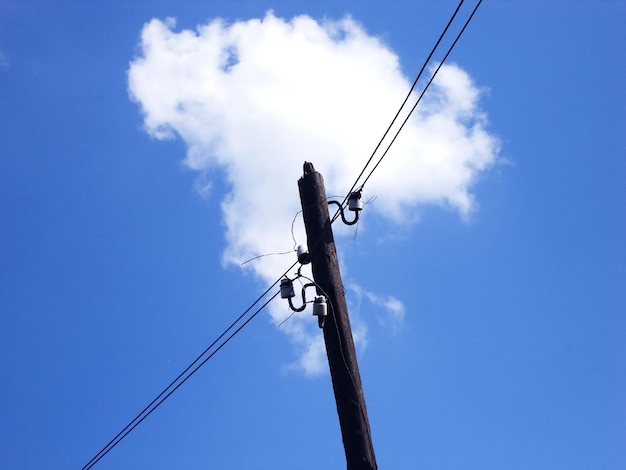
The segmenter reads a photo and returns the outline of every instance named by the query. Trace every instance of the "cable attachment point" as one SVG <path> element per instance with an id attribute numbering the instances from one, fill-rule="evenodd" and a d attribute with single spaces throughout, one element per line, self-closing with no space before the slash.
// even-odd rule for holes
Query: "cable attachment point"
<path id="1" fill-rule="evenodd" d="M 301 265 L 305 265 L 310 263 L 310 255 L 307 248 L 303 245 L 299 245 L 297 248 L 297 257 L 298 261 Z"/>
<path id="2" fill-rule="evenodd" d="M 360 212 L 363 208 L 363 203 L 361 199 L 361 190 L 353 192 L 348 196 L 348 209 L 353 212 L 354 212 L 355 216 L 354 220 L 348 221 L 345 216 L 343 205 L 337 201 L 330 200 L 328 203 L 329 205 L 333 204 L 338 206 L 341 217 L 343 222 L 347 225 L 355 225 L 358 221 Z"/>
<path id="3" fill-rule="evenodd" d="M 318 324 L 319 328 L 323 328 L 327 314 L 327 307 L 326 298 L 323 294 L 315 297 L 313 308 L 313 315 L 318 317 Z"/>
<path id="4" fill-rule="evenodd" d="M 353 192 L 349 195 L 348 202 L 348 206 L 349 210 L 357 213 L 362 210 L 364 205 L 363 204 L 361 197 L 361 190 Z"/>
<path id="5" fill-rule="evenodd" d="M 306 304 L 311 302 L 306 300 L 306 289 L 309 287 L 318 287 L 313 283 L 303 284 L 301 293 L 302 299 L 302 304 L 299 308 L 294 306 L 292 300 L 295 296 L 293 281 L 286 277 L 280 280 L 280 294 L 282 299 L 287 299 L 290 309 L 294 312 L 301 312 L 306 308 Z M 313 304 L 313 315 L 318 317 L 318 324 L 320 328 L 323 328 L 327 314 L 327 303 L 325 295 L 316 295 Z"/>
<path id="6" fill-rule="evenodd" d="M 289 299 L 295 297 L 294 286 L 293 288 L 293 283 L 290 279 L 286 278 L 282 278 L 280 284 L 280 292 L 281 298 L 285 299 L 285 298 Z"/>
<path id="7" fill-rule="evenodd" d="M 299 312 L 303 311 L 306 307 L 307 302 L 306 297 L 306 287 L 315 287 L 315 284 L 311 283 L 303 284 L 301 293 L 302 299 L 302 304 L 300 307 L 296 307 L 293 305 L 292 298 L 296 296 L 293 287 L 293 281 L 287 278 L 281 279 L 280 288 L 281 298 L 287 298 L 290 309 L 295 312 Z"/>

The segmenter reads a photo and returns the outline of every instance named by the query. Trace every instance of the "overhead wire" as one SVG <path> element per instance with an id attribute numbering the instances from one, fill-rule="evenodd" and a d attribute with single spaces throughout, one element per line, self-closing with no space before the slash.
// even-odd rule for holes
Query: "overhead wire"
<path id="1" fill-rule="evenodd" d="M 395 115 L 380 139 L 369 158 L 365 164 L 361 172 L 357 177 L 355 183 L 350 190 L 351 193 L 356 186 L 356 184 L 365 171 L 373 159 L 376 153 L 380 147 L 404 108 L 427 66 L 439 45 L 443 39 L 454 20 L 464 1 L 465 0 L 460 0 L 460 1 L 450 19 L 424 62 L 415 79 L 411 87 Z"/>
<path id="2" fill-rule="evenodd" d="M 409 99 L 422 76 L 425 70 L 453 22 L 462 6 L 465 0 L 460 0 L 452 15 L 430 52 L 423 64 L 398 110 L 375 147 L 347 194 L 341 204 L 344 207 L 350 195 L 355 189 L 360 179 L 363 175 L 394 125 Z M 337 210 L 332 219 L 332 223 L 336 220 L 339 214 Z"/>
<path id="3" fill-rule="evenodd" d="M 209 355 L 196 366 L 191 372 L 166 394 L 163 392 L 159 395 L 160 399 L 156 399 L 152 402 L 153 406 L 147 412 L 138 414 L 143 415 L 140 419 L 135 419 L 128 425 L 102 450 L 83 467 L 83 470 L 90 469 L 109 452 L 153 412 L 192 376 L 209 360 L 220 350 L 269 304 L 279 293 L 278 291 L 262 305 Z"/>
<path id="4" fill-rule="evenodd" d="M 201 353 L 173 380 L 112 439 L 93 457 L 85 465 L 81 470 L 87 470 L 91 468 L 103 457 L 107 454 L 146 418 L 162 404 L 175 391 L 193 375 L 244 327 L 278 295 L 278 291 L 267 301 L 262 305 L 239 327 L 208 356 L 203 361 L 202 358 L 244 318 L 270 291 L 298 262 L 295 262 L 271 285 L 242 313 Z M 196 367 L 189 374 L 185 376 L 195 365 Z"/>
<path id="5" fill-rule="evenodd" d="M 424 63 L 403 102 L 369 158 L 337 210 L 331 220 L 331 224 L 337 219 L 350 196 L 357 186 L 361 178 L 393 126 L 414 90 L 428 64 L 443 38 L 454 20 L 464 1 L 465 0 L 461 0 L 450 19 Z M 416 102 L 411 109 L 398 130 L 382 155 L 359 187 L 360 192 L 386 155 L 406 123 L 419 103 L 441 67 L 443 65 L 473 17 L 483 0 L 479 0 L 442 60 L 422 91 Z M 349 377 L 356 392 L 355 380 L 348 365 L 342 348 L 340 343 L 340 352 Z M 337 321 L 333 315 L 335 327 L 338 328 Z M 361 407 L 360 411 L 364 416 L 364 411 Z M 359 401 L 359 409 L 361 406 Z"/>
<path id="6" fill-rule="evenodd" d="M 284 277 L 299 263 L 295 261 L 261 294 L 257 297 L 255 301 L 242 313 L 201 353 L 161 392 L 139 413 L 84 466 L 81 470 L 89 470 L 116 446 L 180 387 L 184 383 L 193 375 L 227 343 L 238 333 L 272 301 L 277 296 L 279 292 L 277 292 L 259 308 L 222 343 L 208 356 L 203 361 L 202 358 L 259 303 L 280 281 Z M 314 249 L 321 241 L 324 237 L 320 236 L 310 249 Z M 197 364 L 198 364 L 186 377 L 185 375 Z"/>
<path id="7" fill-rule="evenodd" d="M 436 68 L 431 77 L 420 94 L 417 100 L 402 123 L 382 155 L 359 187 L 363 188 L 374 172 L 388 153 L 391 147 L 395 141 L 414 111 L 438 73 L 471 21 L 475 13 L 483 0 L 479 0 L 453 42 L 448 49 L 443 58 Z"/>
<path id="8" fill-rule="evenodd" d="M 112 439 L 81 469 L 89 470 L 116 446 L 131 432 L 153 412 L 193 375 L 227 343 L 237 334 L 272 301 L 279 293 L 278 291 L 260 307 L 210 354 L 206 358 L 201 359 L 244 318 L 280 281 L 284 277 L 297 265 L 299 261 L 295 261 L 261 294 L 201 353 L 166 387 Z M 320 236 L 310 249 L 314 249 L 324 237 Z M 293 221 L 292 223 L 292 237 L 293 235 Z M 189 374 L 185 376 L 190 370 Z"/>

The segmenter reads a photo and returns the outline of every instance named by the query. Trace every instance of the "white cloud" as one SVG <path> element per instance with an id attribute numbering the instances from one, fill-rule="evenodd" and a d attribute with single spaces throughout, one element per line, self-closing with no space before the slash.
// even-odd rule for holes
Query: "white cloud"
<path id="1" fill-rule="evenodd" d="M 320 23 L 304 15 L 287 21 L 268 13 L 264 18 L 227 24 L 219 19 L 191 30 L 175 31 L 175 20 L 151 20 L 142 30 L 139 56 L 131 62 L 128 75 L 130 97 L 141 106 L 146 132 L 159 139 L 181 137 L 187 145 L 186 165 L 204 175 L 215 169 L 223 171 L 231 188 L 222 200 L 227 245 L 223 262 L 238 264 L 258 254 L 292 249 L 291 222 L 300 208 L 296 181 L 301 175 L 303 161 L 311 161 L 324 176 L 328 194 L 346 194 L 411 85 L 401 72 L 398 57 L 378 39 L 370 36 L 351 18 Z M 486 118 L 477 105 L 480 93 L 467 73 L 456 65 L 443 66 L 423 106 L 418 107 L 388 156 L 367 185 L 367 193 L 379 195 L 372 210 L 399 223 L 423 204 L 435 204 L 452 207 L 465 217 L 476 206 L 470 190 L 477 176 L 495 163 L 499 142 L 485 130 Z M 302 352 L 298 365 L 310 374 L 320 370 L 319 335 L 315 321 L 305 315 L 297 315 L 282 327 Z M 266 257 L 245 265 L 263 280 L 273 282 L 290 264 L 282 257 Z M 403 306 L 389 297 L 382 302 L 400 320 L 403 315 Z M 271 309 L 274 320 L 279 323 L 286 314 L 282 305 Z M 295 236 L 299 243 L 306 242 L 301 222 L 295 225 Z M 214 193 L 209 180 L 203 179 L 199 186 Z"/>
<path id="2" fill-rule="evenodd" d="M 394 334 L 399 332 L 405 326 L 406 307 L 402 302 L 393 296 L 389 295 L 382 296 L 369 291 L 364 290 L 362 287 L 355 283 L 349 283 L 349 290 L 354 294 L 357 300 L 357 311 L 361 310 L 361 303 L 363 299 L 366 299 L 379 309 L 376 316 L 380 325 L 384 327 Z"/>
<path id="3" fill-rule="evenodd" d="M 319 375 L 327 371 L 326 363 L 327 365 L 326 352 L 322 334 L 314 335 L 309 334 L 303 338 L 303 341 L 298 343 L 301 352 L 296 360 L 288 365 L 287 369 L 294 370 L 300 370 L 309 376 L 314 376 Z"/>

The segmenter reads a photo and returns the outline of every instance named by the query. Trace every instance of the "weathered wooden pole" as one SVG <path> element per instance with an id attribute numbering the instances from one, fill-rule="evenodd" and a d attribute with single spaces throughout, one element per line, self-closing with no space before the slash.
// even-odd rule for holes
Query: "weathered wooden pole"
<path id="1" fill-rule="evenodd" d="M 327 296 L 328 306 L 328 316 L 325 321 L 323 332 L 346 458 L 348 470 L 373 469 L 377 468 L 365 402 L 343 286 L 341 278 L 322 175 L 316 171 L 311 163 L 304 162 L 304 176 L 298 180 L 298 184 L 314 280 L 317 285 L 318 294 Z"/>

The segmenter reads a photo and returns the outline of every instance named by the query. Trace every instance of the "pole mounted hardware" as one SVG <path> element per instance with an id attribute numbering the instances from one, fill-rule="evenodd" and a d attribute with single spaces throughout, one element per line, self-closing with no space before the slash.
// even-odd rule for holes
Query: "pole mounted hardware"
<path id="1" fill-rule="evenodd" d="M 282 278 L 280 284 L 280 294 L 282 299 L 287 299 L 290 309 L 295 312 L 300 312 L 306 309 L 306 303 L 313 303 L 313 315 L 318 317 L 318 326 L 323 329 L 327 312 L 327 303 L 325 295 L 316 295 L 314 301 L 306 301 L 306 289 L 309 287 L 318 287 L 313 283 L 307 283 L 303 285 L 301 293 L 302 301 L 302 305 L 299 307 L 295 307 L 291 299 L 295 297 L 295 293 L 292 280 L 288 278 Z"/>
<path id="2" fill-rule="evenodd" d="M 361 197 L 361 190 L 353 192 L 349 195 L 348 202 L 348 206 L 349 210 L 358 213 L 363 209 L 363 203 Z"/>
<path id="3" fill-rule="evenodd" d="M 341 203 L 337 201 L 332 200 L 328 201 L 329 205 L 333 204 L 338 206 L 341 217 L 344 224 L 349 225 L 355 225 L 358 221 L 360 212 L 363 208 L 363 203 L 361 199 L 361 191 L 359 190 L 354 192 L 350 193 L 348 200 L 348 209 L 355 213 L 355 217 L 353 221 L 348 221 L 345 216 L 344 209 Z"/>
<path id="4" fill-rule="evenodd" d="M 305 265 L 310 263 L 310 256 L 308 251 L 306 247 L 300 244 L 297 248 L 297 258 L 298 262 L 302 265 Z"/>
<path id="5" fill-rule="evenodd" d="M 327 308 L 326 297 L 323 295 L 319 295 L 315 297 L 313 308 L 313 315 L 318 317 L 318 324 L 319 328 L 324 328 L 325 321 L 327 314 Z"/>
<path id="6" fill-rule="evenodd" d="M 293 288 L 293 283 L 290 279 L 286 278 L 282 278 L 280 284 L 280 292 L 281 298 L 285 299 L 289 299 L 295 297 L 294 286 Z"/>

